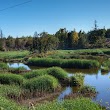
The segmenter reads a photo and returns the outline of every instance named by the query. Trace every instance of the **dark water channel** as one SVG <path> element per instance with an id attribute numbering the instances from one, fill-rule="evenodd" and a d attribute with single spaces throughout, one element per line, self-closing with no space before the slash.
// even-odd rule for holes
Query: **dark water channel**
<path id="1" fill-rule="evenodd" d="M 110 105 L 110 72 L 105 73 L 101 73 L 101 72 L 100 68 L 99 70 L 83 70 L 77 69 L 79 70 L 75 69 L 65 69 L 67 72 L 69 77 L 70 77 L 74 74 L 78 73 L 82 73 L 80 72 L 84 73 L 85 77 L 84 80 L 84 84 L 93 86 L 94 87 L 95 87 L 98 92 L 97 96 L 93 99 L 94 101 L 99 102 L 100 102 L 100 104 L 104 106 L 108 106 L 108 102 Z M 63 100 L 65 96 L 70 94 L 74 91 L 76 90 L 72 88 L 68 86 L 68 87 L 65 88 L 58 97 L 58 100 L 61 101 Z M 29 67 L 26 65 L 22 63 L 9 63 L 7 64 L 11 67 L 16 67 L 14 68 L 22 66 L 26 68 L 27 70 L 34 69 L 39 69 L 36 67 Z"/>

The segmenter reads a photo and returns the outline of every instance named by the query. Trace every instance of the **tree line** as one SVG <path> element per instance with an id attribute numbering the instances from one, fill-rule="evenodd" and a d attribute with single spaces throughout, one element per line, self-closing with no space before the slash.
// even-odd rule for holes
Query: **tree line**
<path id="1" fill-rule="evenodd" d="M 73 31 L 69 31 L 65 28 L 62 28 L 58 30 L 55 34 L 50 34 L 46 32 L 39 33 L 39 35 L 36 31 L 33 36 L 29 36 L 15 37 L 9 35 L 8 37 L 4 37 L 3 34 L 2 30 L 0 30 L 0 51 L 4 51 L 19 50 L 27 50 L 37 52 L 39 53 L 57 49 L 76 49 L 93 48 L 101 48 L 105 47 L 110 48 L 110 29 L 104 29 L 106 28 L 101 29 L 97 29 L 97 27 L 96 27 L 93 29 L 86 33 L 86 32 L 80 30 L 78 33 L 75 29 Z"/>

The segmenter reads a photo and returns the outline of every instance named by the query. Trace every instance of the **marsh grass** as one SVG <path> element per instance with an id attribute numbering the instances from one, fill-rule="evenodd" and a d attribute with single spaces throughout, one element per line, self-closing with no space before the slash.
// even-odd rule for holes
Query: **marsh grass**
<path id="1" fill-rule="evenodd" d="M 62 69 L 63 68 L 57 67 L 50 67 L 52 68 L 48 68 L 47 71 L 48 74 L 53 76 L 59 80 L 60 81 L 64 80 L 68 78 L 67 72 Z"/>
<path id="2" fill-rule="evenodd" d="M 81 87 L 79 91 L 80 91 L 81 94 L 89 95 L 92 96 L 97 94 L 99 92 L 97 92 L 95 87 L 89 85 L 85 85 Z"/>
<path id="3" fill-rule="evenodd" d="M 26 110 L 28 109 L 24 107 L 20 105 L 19 105 L 13 101 L 2 96 L 0 96 L 0 110 Z"/>
<path id="4" fill-rule="evenodd" d="M 6 63 L 0 62 L 0 70 L 8 70 L 9 68 L 9 67 Z"/>
<path id="5" fill-rule="evenodd" d="M 59 80 L 59 82 L 64 83 L 64 82 L 67 83 L 64 81 L 69 81 L 69 79 L 66 71 L 65 71 L 59 67 L 53 67 L 45 69 L 34 70 L 30 72 L 23 75 L 25 77 L 23 78 L 30 79 L 36 77 L 36 78 L 40 76 L 46 75 L 50 75 L 55 77 L 55 78 Z"/>
<path id="6" fill-rule="evenodd" d="M 3 74 L 4 73 L 0 74 L 0 84 L 5 84 L 12 85 L 10 84 L 22 85 L 23 83 L 24 78 L 20 75 L 13 74 L 9 73 Z"/>
<path id="7" fill-rule="evenodd" d="M 42 75 L 44 76 L 40 76 L 37 78 L 33 78 L 29 80 L 26 80 L 23 85 L 23 88 L 29 90 L 33 92 L 34 90 L 34 92 L 37 91 L 41 92 L 44 91 L 54 91 L 59 85 L 59 83 L 57 79 L 52 76 L 48 75 Z"/>
<path id="8" fill-rule="evenodd" d="M 23 77 L 27 79 L 35 78 L 36 76 L 36 78 L 43 75 L 47 75 L 47 69 L 40 69 L 36 70 L 33 70 L 27 73 L 23 74 Z"/>
<path id="9" fill-rule="evenodd" d="M 36 106 L 36 110 L 103 110 L 98 106 L 99 105 L 95 103 L 90 100 L 91 99 L 85 98 L 75 98 L 77 99 L 66 100 L 61 103 L 55 102 L 57 101 L 47 103 L 45 104 L 38 105 Z"/>
<path id="10" fill-rule="evenodd" d="M 74 76 L 70 77 L 70 85 L 73 86 L 83 86 L 84 80 L 84 76 L 81 72 L 80 74 L 75 74 Z"/>
<path id="11" fill-rule="evenodd" d="M 0 52 L 0 59 L 13 59 L 22 58 L 28 55 L 29 55 L 29 51 L 9 51 L 5 52 Z"/>
<path id="12" fill-rule="evenodd" d="M 22 93 L 22 90 L 20 86 L 14 85 L 0 85 L 0 95 L 10 99 L 12 100 L 12 99 L 17 101 Z"/>
<path id="13" fill-rule="evenodd" d="M 94 68 L 98 68 L 100 64 L 99 63 L 98 61 L 92 60 L 88 60 L 74 59 L 66 60 L 68 59 L 58 59 L 44 58 L 33 58 L 28 60 L 28 65 L 35 66 L 45 67 L 49 67 L 56 66 L 64 68 L 78 68 L 83 69 Z"/>
<path id="14" fill-rule="evenodd" d="M 110 59 L 107 60 L 102 63 L 101 70 L 103 72 L 109 72 L 110 70 Z"/>

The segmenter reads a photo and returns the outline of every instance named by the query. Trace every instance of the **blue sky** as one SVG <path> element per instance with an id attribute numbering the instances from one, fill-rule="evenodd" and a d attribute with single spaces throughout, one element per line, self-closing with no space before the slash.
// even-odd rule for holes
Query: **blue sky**
<path id="1" fill-rule="evenodd" d="M 70 31 L 74 29 L 75 27 L 76 31 L 79 31 L 81 29 L 86 31 L 86 32 L 90 30 L 94 27 L 94 20 L 97 20 L 99 28 L 103 28 L 105 26 L 106 28 L 110 28 L 110 0 L 32 0 L 32 1 L 26 4 L 21 5 L 17 7 L 6 9 L 8 10 L 0 11 L 0 28 L 2 29 L 5 36 L 12 35 L 13 37 L 20 36 L 25 35 L 23 36 L 29 35 L 33 35 L 36 30 L 39 33 L 43 31 L 49 32 L 49 33 L 53 34 L 61 28 L 66 28 Z M 0 0 L 0 10 L 28 1 L 30 0 Z"/>

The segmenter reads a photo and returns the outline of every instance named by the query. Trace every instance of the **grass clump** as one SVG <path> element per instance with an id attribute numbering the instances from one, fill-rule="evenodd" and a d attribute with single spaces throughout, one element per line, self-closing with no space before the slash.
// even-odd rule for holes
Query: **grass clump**
<path id="1" fill-rule="evenodd" d="M 94 60 L 88 60 L 74 59 L 67 59 L 69 60 L 65 59 L 59 59 L 45 58 L 33 58 L 28 60 L 28 65 L 35 66 L 45 67 L 49 67 L 56 66 L 64 68 L 79 68 L 83 69 L 94 68 L 98 68 L 100 64 L 99 63 L 98 61 Z"/>
<path id="2" fill-rule="evenodd" d="M 0 70 L 8 70 L 9 68 L 9 66 L 5 63 L 1 62 L 3 63 L 0 63 Z"/>
<path id="3" fill-rule="evenodd" d="M 50 75 L 53 76 L 61 82 L 65 82 L 65 81 L 69 80 L 67 74 L 68 73 L 59 67 L 52 67 L 50 68 L 44 69 L 34 70 L 30 72 L 23 75 L 25 77 L 23 78 L 30 79 L 36 77 L 36 78 L 40 76 L 46 75 Z"/>
<path id="4" fill-rule="evenodd" d="M 109 70 L 110 70 L 108 66 L 104 67 L 101 67 L 101 72 L 109 72 Z"/>
<path id="5" fill-rule="evenodd" d="M 65 81 L 63 80 L 68 79 L 68 77 L 67 72 L 62 69 L 59 67 L 51 67 L 53 68 L 48 68 L 47 71 L 48 74 L 53 76 L 59 80 L 60 81 Z"/>
<path id="6" fill-rule="evenodd" d="M 108 59 L 108 60 L 103 62 L 101 67 L 101 71 L 104 72 L 109 72 L 110 70 L 110 59 Z"/>
<path id="7" fill-rule="evenodd" d="M 36 78 L 40 76 L 48 74 L 47 73 L 47 69 L 40 69 L 38 70 L 33 70 L 27 73 L 23 74 L 23 77 L 27 79 L 30 79 L 36 77 Z"/>
<path id="8" fill-rule="evenodd" d="M 45 104 L 38 105 L 36 108 L 36 110 L 102 110 L 97 103 L 92 102 L 90 99 L 86 98 L 76 98 L 78 99 L 70 100 L 66 100 L 61 103 L 55 102 L 57 101 L 47 103 Z"/>
<path id="9" fill-rule="evenodd" d="M 14 100 L 16 98 L 17 100 L 22 92 L 21 88 L 19 87 L 21 86 L 13 85 L 0 85 L 0 95 L 6 97 L 7 97 L 11 99 L 13 98 Z"/>
<path id="10" fill-rule="evenodd" d="M 82 74 L 75 74 L 74 76 L 70 77 L 70 85 L 73 86 L 83 86 L 84 80 L 84 75 Z"/>
<path id="11" fill-rule="evenodd" d="M 13 101 L 6 98 L 2 96 L 0 96 L 0 110 L 26 110 L 28 109 L 17 104 Z"/>
<path id="12" fill-rule="evenodd" d="M 56 89 L 59 85 L 59 83 L 57 79 L 52 76 L 48 75 L 42 75 L 44 76 L 40 76 L 37 78 L 33 78 L 24 82 L 23 87 L 23 88 L 27 89 L 31 91 L 41 91 L 39 92 L 46 91 L 52 91 Z"/>
<path id="13" fill-rule="evenodd" d="M 92 93 L 96 94 L 97 92 L 95 87 L 89 85 L 85 85 L 80 88 L 80 92 L 85 94 L 86 93 L 91 93 L 92 95 Z"/>
<path id="14" fill-rule="evenodd" d="M 24 78 L 20 75 L 13 74 L 7 73 L 5 74 L 0 74 L 0 84 L 6 84 L 10 85 L 11 84 L 22 85 L 23 83 Z"/>

